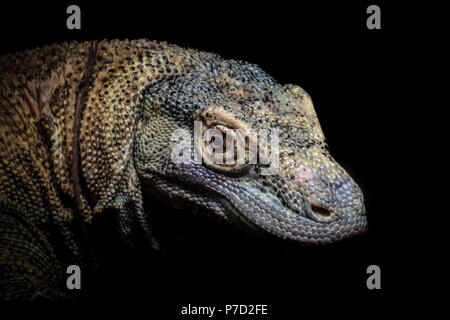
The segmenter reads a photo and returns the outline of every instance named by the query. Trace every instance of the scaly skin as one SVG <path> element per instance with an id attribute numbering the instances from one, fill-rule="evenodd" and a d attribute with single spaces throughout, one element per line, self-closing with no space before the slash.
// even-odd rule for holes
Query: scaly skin
<path id="1" fill-rule="evenodd" d="M 54 45 L 0 57 L 0 272 L 0 296 L 4 298 L 61 298 L 61 266 L 71 262 L 82 263 L 83 255 L 79 243 L 83 236 L 73 228 L 77 223 L 90 224 L 106 211 L 116 215 L 120 234 L 128 240 L 134 232 L 143 232 L 154 247 L 149 216 L 143 209 L 143 195 L 151 194 L 169 200 L 173 204 L 200 207 L 233 223 L 242 223 L 287 239 L 309 243 L 329 243 L 366 231 L 366 221 L 362 193 L 354 181 L 330 155 L 310 98 L 299 86 L 279 84 L 257 66 L 243 62 L 223 59 L 216 55 L 145 40 L 125 41 L 116 40 Z M 175 164 L 171 160 L 172 133 L 179 128 L 193 134 L 195 120 L 202 121 L 204 128 L 259 130 L 280 130 L 279 170 L 273 175 L 261 175 L 262 164 L 226 166 L 206 162 Z M 62 261 L 59 257 L 61 251 L 71 252 L 70 261 Z"/>

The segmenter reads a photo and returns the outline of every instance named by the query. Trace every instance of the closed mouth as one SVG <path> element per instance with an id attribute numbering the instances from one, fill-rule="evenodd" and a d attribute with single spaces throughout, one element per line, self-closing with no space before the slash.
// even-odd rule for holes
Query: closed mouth
<path id="1" fill-rule="evenodd" d="M 367 224 L 366 218 L 364 214 L 364 210 L 348 215 L 347 214 L 335 216 L 332 211 L 316 204 L 311 204 L 311 208 L 309 212 L 319 217 L 319 219 L 315 219 L 309 216 L 307 212 L 296 212 L 287 207 L 275 199 L 268 198 L 262 195 L 259 190 L 248 186 L 242 186 L 242 188 L 234 188 L 233 193 L 229 190 L 219 189 L 215 189 L 214 185 L 208 186 L 192 180 L 190 185 L 187 180 L 183 183 L 187 189 L 193 190 L 193 186 L 196 186 L 196 193 L 203 194 L 207 194 L 209 198 L 215 199 L 216 203 L 221 203 L 222 207 L 226 213 L 230 215 L 229 218 L 237 218 L 247 225 L 251 226 L 282 238 L 305 243 L 330 243 L 362 233 L 365 231 Z M 164 176 L 164 180 L 169 181 L 173 179 Z M 330 220 L 333 215 L 337 219 Z"/>

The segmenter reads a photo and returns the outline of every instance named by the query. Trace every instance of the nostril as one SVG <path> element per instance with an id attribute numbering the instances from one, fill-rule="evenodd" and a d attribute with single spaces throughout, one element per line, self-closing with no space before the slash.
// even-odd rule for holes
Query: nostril
<path id="1" fill-rule="evenodd" d="M 331 213 L 328 209 L 312 204 L 311 203 L 311 208 L 313 212 L 323 217 L 330 217 Z"/>

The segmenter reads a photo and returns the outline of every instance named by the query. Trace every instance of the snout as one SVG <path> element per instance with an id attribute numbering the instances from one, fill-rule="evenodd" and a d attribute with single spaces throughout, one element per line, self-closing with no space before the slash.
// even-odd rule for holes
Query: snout
<path id="1" fill-rule="evenodd" d="M 363 194 L 360 188 L 352 178 L 348 176 L 347 179 L 338 184 L 334 186 L 336 198 L 338 201 L 342 210 L 346 210 L 348 214 L 357 214 L 355 213 L 365 214 L 365 208 L 364 203 Z"/>
<path id="2" fill-rule="evenodd" d="M 325 176 L 318 173 L 307 167 L 300 170 L 295 174 L 295 182 L 300 191 L 307 200 L 308 204 L 305 212 L 307 217 L 317 222 L 321 222 L 325 223 L 335 221 L 348 215 L 360 214 L 364 215 L 365 211 L 363 197 L 362 193 L 359 187 L 350 176 L 345 175 L 339 180 L 331 181 Z"/>

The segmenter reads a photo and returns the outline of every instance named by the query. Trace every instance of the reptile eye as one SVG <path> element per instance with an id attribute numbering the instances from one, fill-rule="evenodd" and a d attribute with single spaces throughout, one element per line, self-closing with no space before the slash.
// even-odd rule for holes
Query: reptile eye
<path id="1" fill-rule="evenodd" d="M 244 174 L 249 167 L 249 154 L 248 139 L 242 138 L 236 130 L 222 125 L 216 125 L 212 127 L 203 126 L 201 136 L 196 138 L 196 147 L 205 164 L 214 169 L 221 172 L 225 172 L 237 174 Z"/>
<path id="2" fill-rule="evenodd" d="M 201 120 L 201 133 L 197 134 L 194 141 L 197 155 L 201 155 L 203 162 L 209 167 L 217 171 L 239 175 L 248 174 L 251 165 L 257 163 L 258 138 L 250 129 L 249 125 L 245 122 L 237 118 L 234 114 L 219 107 L 213 107 L 206 110 L 199 115 L 196 120 Z"/>

